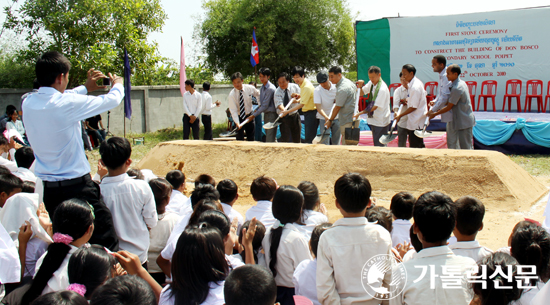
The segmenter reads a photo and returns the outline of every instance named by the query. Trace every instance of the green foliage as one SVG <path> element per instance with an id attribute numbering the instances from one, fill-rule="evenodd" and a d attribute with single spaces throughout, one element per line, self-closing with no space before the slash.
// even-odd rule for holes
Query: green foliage
<path id="1" fill-rule="evenodd" d="M 35 79 L 34 65 L 30 65 L 23 62 L 18 61 L 15 55 L 4 54 L 0 56 L 0 87 L 5 88 L 32 88 L 34 77 Z"/>
<path id="2" fill-rule="evenodd" d="M 304 0 L 300 1 L 286 0 L 206 0 L 203 4 L 206 14 L 205 20 L 197 26 L 199 38 L 205 42 L 206 64 L 215 72 L 221 72 L 228 76 L 237 71 L 246 76 L 255 74 L 250 62 L 251 36 L 253 28 L 256 27 L 256 36 L 260 52 L 260 67 L 269 67 L 272 71 L 272 78 L 282 71 L 289 71 L 295 66 L 301 66 L 311 72 L 336 64 L 347 67 L 353 56 L 353 46 L 354 33 L 351 15 L 345 0 Z"/>
<path id="3" fill-rule="evenodd" d="M 68 57 L 72 65 L 69 86 L 81 84 L 86 80 L 86 71 L 93 67 L 106 73 L 111 72 L 122 76 L 124 64 L 124 47 L 128 50 L 133 76 L 132 81 L 133 85 L 147 85 L 158 81 L 158 73 L 163 73 L 163 58 L 159 55 L 156 43 L 148 43 L 147 38 L 149 33 L 162 29 L 166 15 L 158 0 L 26 0 L 16 13 L 6 7 L 7 17 L 4 26 L 20 35 L 26 35 L 27 47 L 18 53 L 18 58 L 25 63 L 33 65 L 37 57 L 47 50 L 56 50 Z"/>

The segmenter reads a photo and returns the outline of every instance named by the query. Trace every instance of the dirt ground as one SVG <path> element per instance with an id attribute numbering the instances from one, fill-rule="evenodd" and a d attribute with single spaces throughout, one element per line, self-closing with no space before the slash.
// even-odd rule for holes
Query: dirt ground
<path id="1" fill-rule="evenodd" d="M 315 183 L 319 189 L 322 201 L 328 208 L 330 222 L 342 218 L 334 203 L 333 184 L 345 172 L 359 172 L 369 179 L 377 205 L 389 208 L 391 197 L 397 192 L 408 191 L 417 196 L 428 191 L 437 190 L 447 194 L 454 200 L 465 195 L 475 196 L 484 202 L 486 209 L 484 228 L 477 237 L 480 243 L 494 250 L 507 245 L 507 241 L 513 227 L 519 221 L 527 218 L 543 221 L 549 183 L 548 179 L 540 179 L 533 177 L 503 154 L 490 151 L 424 150 L 389 148 L 328 146 L 323 145 L 277 144 L 230 142 L 174 141 L 159 144 L 138 164 L 138 168 L 148 168 L 161 177 L 173 169 L 181 169 L 188 178 L 188 193 L 193 189 L 193 178 L 204 173 L 212 175 L 216 180 L 233 179 L 239 187 L 239 199 L 234 207 L 243 215 L 254 203 L 249 192 L 250 184 L 254 178 L 264 174 L 274 178 L 280 185 L 287 184 L 296 185 L 301 181 L 307 180 Z"/>

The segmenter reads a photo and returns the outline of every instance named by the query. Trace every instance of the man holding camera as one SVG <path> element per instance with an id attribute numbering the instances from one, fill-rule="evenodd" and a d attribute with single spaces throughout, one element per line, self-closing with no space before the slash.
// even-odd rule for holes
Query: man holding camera
<path id="1" fill-rule="evenodd" d="M 72 90 L 66 90 L 69 80 L 69 72 L 71 65 L 68 59 L 58 52 L 52 51 L 43 54 L 36 62 L 36 76 L 41 86 L 37 93 L 30 95 L 23 104 L 23 119 L 29 141 L 34 151 L 35 157 L 35 173 L 44 183 L 44 202 L 47 210 L 51 216 L 59 204 L 68 199 L 76 198 L 86 201 L 94 208 L 95 218 L 95 230 L 90 243 L 97 243 L 116 251 L 118 247 L 118 239 L 113 227 L 112 216 L 101 199 L 99 185 L 93 182 L 90 175 L 90 167 L 83 148 L 83 141 L 81 135 L 81 121 L 111 109 L 119 105 L 124 97 L 123 79 L 109 73 L 109 77 L 113 86 L 108 94 L 97 96 L 87 96 L 88 93 L 105 87 L 97 85 L 97 81 L 106 77 L 102 72 L 91 69 L 87 72 L 87 80 L 84 86 L 77 87 Z"/>

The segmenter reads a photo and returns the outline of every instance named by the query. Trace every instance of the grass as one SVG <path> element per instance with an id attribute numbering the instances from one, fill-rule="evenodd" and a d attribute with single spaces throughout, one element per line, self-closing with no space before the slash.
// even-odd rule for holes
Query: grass
<path id="1" fill-rule="evenodd" d="M 167 128 L 153 132 L 140 134 L 130 134 L 126 136 L 132 143 L 132 137 L 144 137 L 145 141 L 144 145 L 132 145 L 132 161 L 136 164 L 155 146 L 161 142 L 179 140 L 183 138 L 183 128 Z M 545 178 L 550 180 L 550 155 L 510 155 L 511 160 L 518 164 L 533 176 Z M 97 169 L 97 163 L 99 159 L 99 153 L 97 148 L 94 151 L 86 152 L 92 168 L 92 173 L 95 173 Z M 213 138 L 219 137 L 219 133 L 226 131 L 227 127 L 226 123 L 220 124 L 213 124 Z M 200 128 L 200 138 L 202 138 L 204 134 L 204 129 Z"/>

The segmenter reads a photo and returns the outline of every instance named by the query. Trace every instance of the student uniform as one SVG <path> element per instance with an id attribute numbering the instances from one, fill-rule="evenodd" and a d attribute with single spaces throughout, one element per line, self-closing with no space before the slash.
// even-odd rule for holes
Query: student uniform
<path id="1" fill-rule="evenodd" d="M 185 140 L 189 139 L 190 132 L 192 128 L 193 140 L 199 140 L 199 123 L 200 121 L 199 116 L 202 110 L 202 96 L 196 89 L 192 95 L 190 91 L 186 91 L 183 96 L 183 103 L 184 115 L 182 120 L 184 125 L 183 138 Z M 190 121 L 190 117 L 195 115 L 196 119 L 192 124 Z"/>
<path id="2" fill-rule="evenodd" d="M 107 176 L 103 178 L 101 185 L 101 193 L 105 203 L 113 215 L 113 219 L 116 231 L 120 241 L 120 248 L 134 254 L 138 255 L 142 264 L 147 263 L 147 254 L 150 242 L 149 239 L 149 229 L 153 228 L 157 225 L 158 219 L 153 193 L 149 185 L 144 181 L 132 178 L 125 173 L 124 174 L 112 177 Z"/>
<path id="3" fill-rule="evenodd" d="M 313 302 L 314 305 L 320 305 L 320 304 L 317 298 L 316 272 L 317 270 L 317 259 L 311 260 L 304 260 L 299 264 L 294 272 L 293 277 L 293 281 L 295 289 L 295 294 L 297 295 L 306 297 Z"/>
<path id="4" fill-rule="evenodd" d="M 270 230 L 275 221 L 272 212 L 272 202 L 265 200 L 257 201 L 256 205 L 248 209 L 245 215 L 245 222 L 250 220 L 254 217 L 264 225 L 266 229 L 266 232 Z"/>
<path id="5" fill-rule="evenodd" d="M 16 150 L 13 148 L 12 147 L 9 151 L 10 160 L 7 159 L 2 156 L 0 156 L 0 165 L 4 166 L 5 167 L 13 173 L 17 172 L 18 170 L 18 166 L 15 160 L 15 154 Z"/>
<path id="6" fill-rule="evenodd" d="M 202 104 L 201 119 L 203 123 L 204 129 L 203 141 L 204 140 L 211 140 L 213 139 L 212 130 L 212 125 L 211 110 L 217 106 L 212 102 L 212 96 L 206 91 L 205 90 L 202 94 Z"/>
<path id="7" fill-rule="evenodd" d="M 4 288 L 3 284 L 13 283 L 17 283 L 20 281 L 21 273 L 21 266 L 18 251 L 12 239 L 1 223 L 0 224 L 0 295 L 4 293 Z"/>
<path id="8" fill-rule="evenodd" d="M 469 241 L 457 242 L 449 246 L 455 255 L 463 256 L 472 258 L 474 261 L 479 262 L 482 258 L 495 252 L 486 247 L 480 245 L 478 241 L 474 240 L 475 241 Z"/>
<path id="9" fill-rule="evenodd" d="M 168 212 L 172 212 L 180 216 L 183 216 L 188 214 L 192 214 L 193 210 L 192 209 L 190 200 L 184 194 L 177 190 L 172 190 L 170 200 L 165 210 Z"/>
<path id="10" fill-rule="evenodd" d="M 209 285 L 210 289 L 207 296 L 206 300 L 200 305 L 222 305 L 225 303 L 224 296 L 224 280 L 216 283 L 212 281 Z M 169 284 L 168 286 L 164 287 L 160 295 L 159 301 L 158 305 L 175 305 L 175 297 L 171 296 L 171 289 Z"/>
<path id="11" fill-rule="evenodd" d="M 149 235 L 150 243 L 148 251 L 148 271 L 151 273 L 162 273 L 162 271 L 156 262 L 156 260 L 160 254 L 160 253 L 165 247 L 168 241 L 169 237 L 179 218 L 180 217 L 176 214 L 168 211 L 158 216 L 158 222 L 156 226 L 149 231 Z"/>
<path id="12" fill-rule="evenodd" d="M 188 224 L 192 214 L 190 213 L 179 218 L 170 235 L 167 242 L 165 247 L 162 251 L 160 255 L 165 259 L 171 261 L 180 235 L 184 231 Z"/>
<path id="13" fill-rule="evenodd" d="M 392 238 L 392 246 L 395 247 L 399 244 L 404 244 L 404 242 L 410 243 L 410 228 L 413 224 L 409 221 L 411 220 L 401 219 L 397 219 L 393 221 L 392 226 L 391 236 Z"/>
<path id="14" fill-rule="evenodd" d="M 365 291 L 361 283 L 361 274 L 363 265 L 374 256 L 382 254 L 391 255 L 391 237 L 389 232 L 381 226 L 370 222 L 364 217 L 355 217 L 351 218 L 343 218 L 336 221 L 332 227 L 328 229 L 321 235 L 318 247 L 316 281 L 317 279 L 317 294 L 319 302 L 325 305 L 340 304 L 344 305 L 355 304 L 379 304 L 378 300 L 374 299 Z M 392 272 L 387 272 L 387 276 L 389 281 Z"/>
<path id="15" fill-rule="evenodd" d="M 418 253 L 414 259 L 403 263 L 407 276 L 406 282 L 400 281 L 397 285 L 396 291 L 404 291 L 389 301 L 389 305 L 399 305 L 403 304 L 412 305 L 424 305 L 428 299 L 431 304 L 448 305 L 468 305 L 473 297 L 470 286 L 466 279 L 466 272 L 477 266 L 474 260 L 468 257 L 459 256 L 455 255 L 449 247 L 445 246 L 433 247 L 424 249 Z M 442 271 L 442 266 L 450 266 L 454 270 L 459 267 L 461 275 L 459 281 L 459 285 L 453 285 L 454 289 L 447 289 L 443 287 L 443 282 L 441 276 L 445 276 Z M 431 276 L 432 272 L 431 267 L 436 277 Z M 454 282 L 450 280 L 446 283 Z M 426 272 L 422 278 L 423 272 Z M 431 283 L 434 288 L 431 288 Z"/>
<path id="16" fill-rule="evenodd" d="M 244 223 L 244 219 L 241 214 L 237 211 L 230 205 L 225 203 L 221 203 L 223 210 L 224 213 L 228 218 L 231 223 L 235 217 L 236 218 L 238 219 L 238 225 L 237 236 L 240 232 L 240 229 Z"/>
<path id="17" fill-rule="evenodd" d="M 302 261 L 311 259 L 309 248 L 309 242 L 294 224 L 288 223 L 284 225 L 279 246 L 277 250 L 277 263 L 275 268 L 277 272 L 275 279 L 277 286 L 277 301 L 284 305 L 294 303 L 289 303 L 294 293 L 294 284 L 292 280 L 295 269 Z M 270 251 L 271 245 L 271 237 L 272 231 L 268 230 L 262 242 L 262 246 L 265 253 L 266 265 L 269 266 L 271 259 Z M 277 221 L 273 224 L 279 226 L 281 222 Z"/>
<path id="18" fill-rule="evenodd" d="M 68 267 L 69 260 L 72 254 L 76 252 L 79 248 L 69 244 L 70 249 L 60 266 L 53 274 L 46 286 L 42 292 L 44 294 L 51 292 L 55 292 L 65 290 L 69 286 Z M 35 276 L 39 270 L 42 264 L 44 259 L 48 252 L 46 252 L 39 258 L 36 264 L 36 271 Z"/>
<path id="19" fill-rule="evenodd" d="M 20 166 L 16 172 L 12 172 L 15 176 L 19 177 L 21 180 L 26 181 L 32 182 L 36 184 L 37 182 L 37 178 L 34 174 L 33 172 L 26 168 L 21 167 Z"/>

